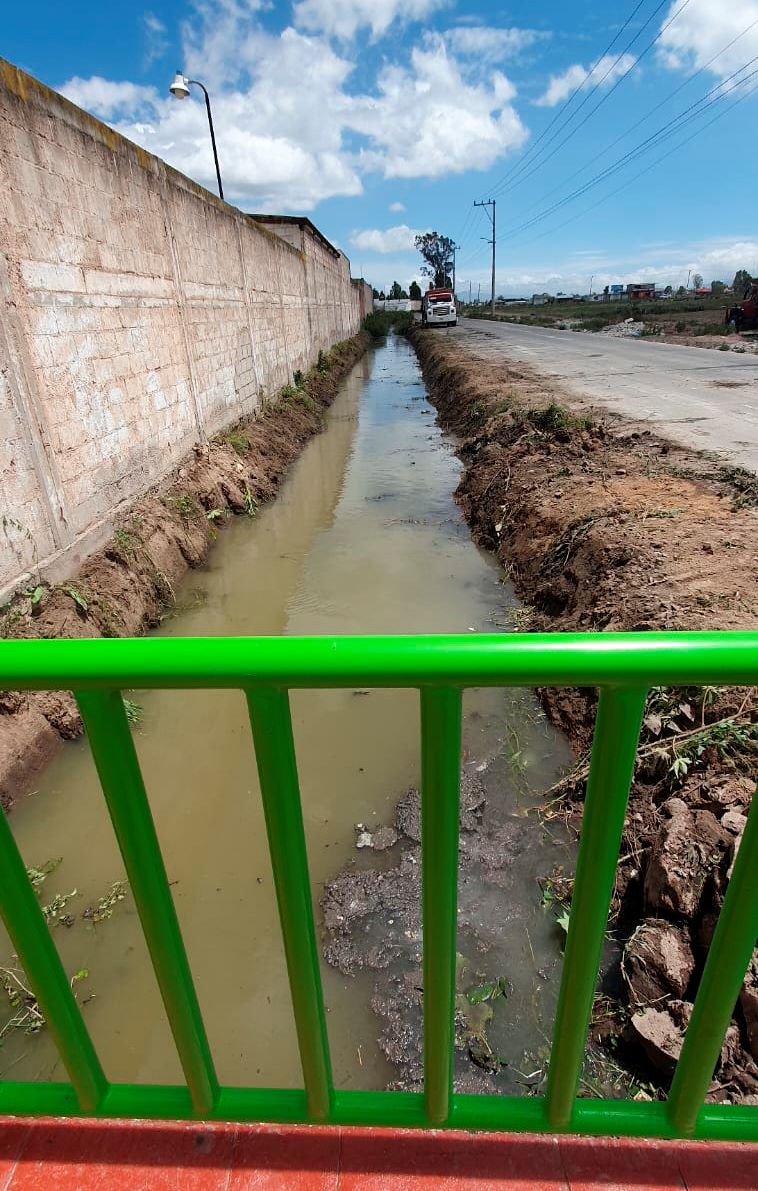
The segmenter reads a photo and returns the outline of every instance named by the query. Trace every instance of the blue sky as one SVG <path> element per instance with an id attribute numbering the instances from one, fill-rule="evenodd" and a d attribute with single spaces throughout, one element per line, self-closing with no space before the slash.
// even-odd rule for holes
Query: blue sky
<path id="1" fill-rule="evenodd" d="M 489 286 L 489 225 L 472 200 L 496 197 L 498 233 L 497 289 L 511 295 L 543 290 L 573 292 L 641 278 L 679 286 L 691 271 L 729 281 L 739 266 L 758 272 L 753 132 L 758 110 L 758 0 L 629 0 L 568 5 L 557 0 L 503 5 L 450 0 L 151 0 L 151 4 L 108 5 L 99 0 L 37 0 L 32 13 L 19 4 L 4 13 L 1 53 L 210 188 L 216 186 L 204 108 L 198 97 L 180 103 L 167 95 L 167 83 L 179 65 L 211 90 L 226 197 L 246 211 L 304 212 L 350 256 L 354 271 L 379 287 L 418 276 L 419 259 L 412 246 L 414 233 L 435 228 L 459 241 L 458 290 Z"/>

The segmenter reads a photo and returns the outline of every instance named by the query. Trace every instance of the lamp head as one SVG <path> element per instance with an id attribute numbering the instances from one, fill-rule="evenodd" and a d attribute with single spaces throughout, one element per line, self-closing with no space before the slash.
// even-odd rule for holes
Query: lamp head
<path id="1" fill-rule="evenodd" d="M 176 98 L 181 99 L 187 98 L 190 94 L 189 88 L 187 80 L 181 71 L 178 69 L 169 88 L 170 93 Z"/>

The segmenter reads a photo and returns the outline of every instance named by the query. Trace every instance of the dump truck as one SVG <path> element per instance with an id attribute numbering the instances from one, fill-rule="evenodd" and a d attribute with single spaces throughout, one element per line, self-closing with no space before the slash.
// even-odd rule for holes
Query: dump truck
<path id="1" fill-rule="evenodd" d="M 423 325 L 457 325 L 457 316 L 454 295 L 450 288 L 431 288 L 423 295 L 421 312 Z"/>

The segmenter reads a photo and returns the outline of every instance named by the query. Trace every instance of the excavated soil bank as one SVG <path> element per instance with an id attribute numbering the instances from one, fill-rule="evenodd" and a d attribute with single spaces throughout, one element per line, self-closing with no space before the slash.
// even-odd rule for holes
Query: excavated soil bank
<path id="1" fill-rule="evenodd" d="M 371 342 L 365 331 L 324 353 L 299 387 L 289 386 L 254 420 L 238 424 L 195 448 L 168 479 L 140 499 L 121 519 L 109 544 L 88 558 L 76 576 L 51 588 L 42 582 L 32 591 L 17 595 L 0 613 L 0 632 L 3 637 L 42 638 L 127 637 L 141 635 L 158 624 L 175 603 L 174 588 L 190 567 L 200 567 L 226 518 L 232 514 L 255 515 L 258 507 L 274 498 L 287 471 L 310 438 L 322 429 L 324 415 L 345 376 Z M 82 729 L 75 703 L 69 693 L 30 693 L 0 692 L 0 804 L 7 810 L 23 794 L 63 740 L 79 736 Z"/>
<path id="2" fill-rule="evenodd" d="M 529 629 L 617 631 L 757 629 L 758 621 L 758 479 L 663 439 L 646 428 L 577 402 L 553 382 L 521 363 L 488 364 L 472 357 L 460 343 L 417 327 L 410 334 L 442 426 L 458 435 L 464 471 L 456 496 L 478 544 L 494 552 L 520 595 L 532 607 Z M 656 689 L 650 694 L 619 862 L 611 923 L 616 958 L 609 963 L 598 994 L 591 1040 L 607 1044 L 616 1057 L 649 1078 L 651 1096 L 668 1085 L 755 786 L 758 745 L 758 700 L 755 689 Z M 758 949 L 746 978 L 708 1098 L 758 1104 Z M 588 751 L 594 719 L 594 691 L 540 691 L 545 709 L 581 753 Z M 586 765 L 580 764 L 554 791 L 545 813 L 579 826 Z M 558 895 L 569 905 L 571 882 L 561 879 Z"/>

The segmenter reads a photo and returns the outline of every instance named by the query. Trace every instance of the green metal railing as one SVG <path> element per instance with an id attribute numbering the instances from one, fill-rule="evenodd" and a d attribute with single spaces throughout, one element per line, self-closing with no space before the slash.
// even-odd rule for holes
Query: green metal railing
<path id="1" fill-rule="evenodd" d="M 542 1131 L 758 1140 L 758 1107 L 703 1103 L 758 935 L 758 798 L 754 798 L 667 1101 L 647 1103 L 576 1098 L 646 693 L 651 685 L 751 685 L 758 682 L 758 633 L 654 633 L 336 638 L 161 639 L 0 642 L 0 688 L 75 691 L 187 1085 L 183 1087 L 111 1083 L 104 1073 L 4 815 L 0 815 L 0 911 L 69 1076 L 70 1083 L 0 1082 L 0 1113 L 215 1119 Z M 540 1098 L 456 1094 L 452 1089 L 461 709 L 464 688 L 574 686 L 599 688 L 598 710 L 546 1093 Z M 289 689 L 356 687 L 419 688 L 421 705 L 423 974 L 425 1075 L 423 1093 L 340 1091 L 333 1087 L 288 693 Z M 216 1073 L 120 691 L 135 688 L 237 688 L 247 697 L 304 1078 L 302 1090 L 220 1087 Z"/>

